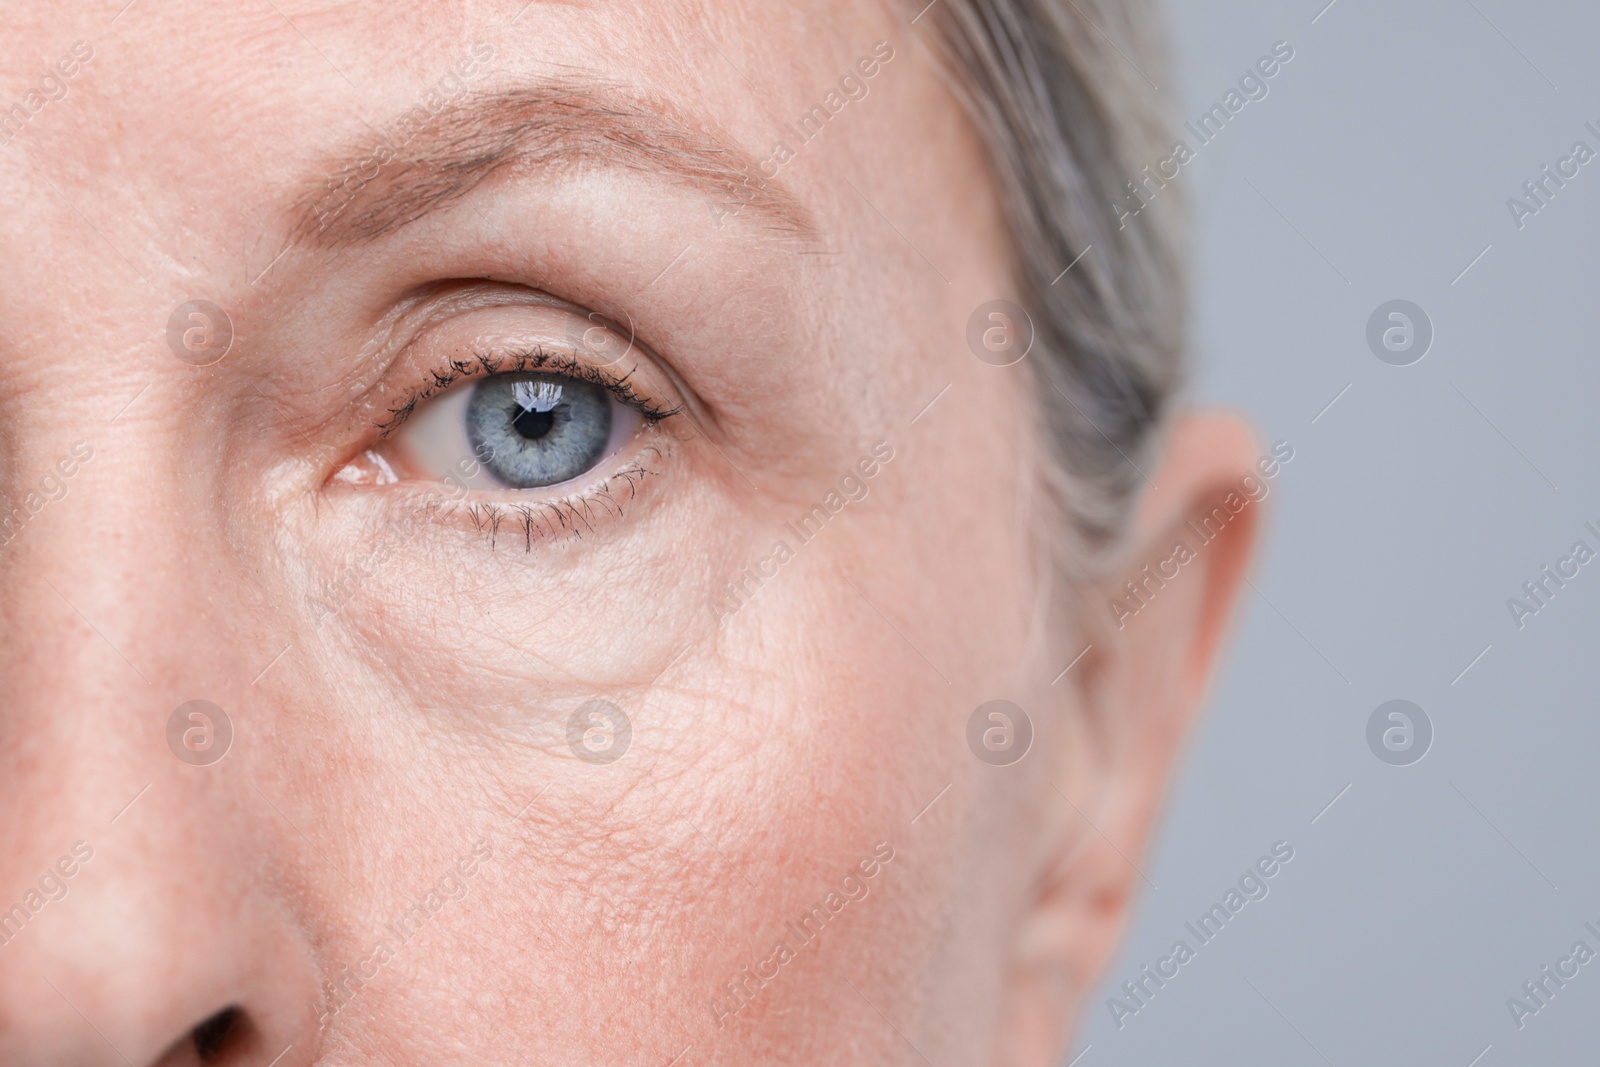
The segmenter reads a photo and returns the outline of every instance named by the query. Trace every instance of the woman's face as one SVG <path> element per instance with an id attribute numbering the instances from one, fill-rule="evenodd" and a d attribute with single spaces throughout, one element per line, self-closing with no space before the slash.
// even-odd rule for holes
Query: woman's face
<path id="1" fill-rule="evenodd" d="M 979 144 L 906 13 L 852 2 L 613 3 L 509 0 L 453 5 L 109 3 L 65 7 L 28 0 L 1 24 L 0 437 L 4 709 L 0 734 L 0 1063 L 453 1064 L 1050 1063 L 1067 1012 L 1091 983 L 1139 876 L 1107 849 L 1135 858 L 1196 681 L 1131 696 L 1152 657 L 1117 635 L 1063 676 L 1085 643 L 1055 582 L 1028 363 L 998 368 L 967 346 L 968 320 L 984 302 L 1011 295 L 1004 228 Z M 1034 737 L 1019 762 L 967 741 L 975 708 L 999 698 L 1026 709 Z M 1186 648 L 1216 584 L 1196 579 L 1145 630 Z M 1206 479 L 1180 466 L 1172 493 Z"/>

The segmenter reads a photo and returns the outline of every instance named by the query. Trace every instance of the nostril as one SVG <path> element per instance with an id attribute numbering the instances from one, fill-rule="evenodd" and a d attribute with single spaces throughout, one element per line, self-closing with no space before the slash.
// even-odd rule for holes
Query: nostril
<path id="1" fill-rule="evenodd" d="M 229 1048 L 243 1039 L 248 1025 L 243 1011 L 236 1006 L 229 1006 L 194 1027 L 191 1035 L 195 1050 L 201 1063 L 213 1063 L 220 1059 Z"/>
<path id="2" fill-rule="evenodd" d="M 197 1067 L 204 1064 L 213 1067 L 242 1067 L 248 1062 L 254 1064 L 261 1051 L 261 1034 L 246 1010 L 237 1005 L 230 1005 L 192 1027 L 190 1031 L 172 1045 L 152 1067 Z"/>

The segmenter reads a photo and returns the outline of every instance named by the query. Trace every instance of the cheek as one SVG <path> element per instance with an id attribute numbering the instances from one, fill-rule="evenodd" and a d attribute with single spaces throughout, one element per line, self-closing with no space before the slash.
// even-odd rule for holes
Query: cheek
<path id="1" fill-rule="evenodd" d="M 966 720 L 977 705 L 1003 695 L 1033 712 L 1043 748 L 1050 680 L 1060 667 L 1031 634 L 1036 589 L 1027 506 L 1036 469 L 1020 375 L 996 375 L 973 359 L 958 364 L 950 393 L 913 425 L 885 424 L 895 457 L 881 464 L 865 499 L 846 506 L 719 629 L 706 596 L 771 551 L 773 538 L 857 461 L 855 449 L 812 470 L 818 492 L 745 511 L 717 487 L 720 458 L 687 447 L 635 524 L 524 551 L 514 532 L 492 550 L 486 534 L 424 525 L 374 554 L 377 517 L 329 508 L 305 520 L 297 590 L 344 586 L 337 614 L 305 633 L 291 660 L 272 677 L 286 737 L 316 737 L 326 756 L 296 754 L 303 790 L 362 830 L 342 866 L 380 865 L 384 885 L 424 887 L 449 868 L 463 836 L 489 836 L 496 854 L 367 987 L 338 1023 L 383 1047 L 395 1019 L 433 1019 L 437 1037 L 461 1015 L 442 979 L 471 959 L 476 989 L 517 1011 L 521 1033 L 540 1034 L 555 1062 L 591 1060 L 593 1033 L 660 1034 L 664 1026 L 752 1061 L 756 1041 L 817 1048 L 819 1018 L 856 1018 L 862 1007 L 838 977 L 877 967 L 886 977 L 879 1008 L 909 1015 L 928 973 L 955 974 L 949 1010 L 981 1015 L 1000 982 L 1000 952 L 1020 873 L 1029 829 L 1026 798 L 1039 788 L 1040 754 L 999 774 L 966 748 Z M 597 696 L 613 702 L 628 716 L 628 749 L 614 762 L 586 761 L 574 747 L 570 716 Z M 881 841 L 895 849 L 862 900 L 846 903 L 813 947 L 791 931 Z M 745 972 L 766 973 L 778 941 L 795 951 L 727 1029 L 706 1008 Z M 382 930 L 406 902 L 357 918 L 330 892 L 325 909 L 355 931 Z M 372 953 L 359 935 L 337 957 L 353 964 Z M 651 960 L 645 987 L 618 960 Z M 959 904 L 963 923 L 929 922 Z M 934 338 L 908 337 L 906 361 Z M 428 811 L 427 828 L 395 813 Z"/>
<path id="2" fill-rule="evenodd" d="M 783 1006 L 833 1011 L 834 976 L 871 963 L 883 977 L 886 1004 L 910 997 L 929 972 L 953 976 L 951 1013 L 981 1014 L 1000 982 L 1006 917 L 1023 891 L 1025 858 L 1034 834 L 1031 799 L 1046 791 L 1054 703 L 1048 684 L 1072 656 L 1032 635 L 1038 575 L 1025 516 L 1035 465 L 1033 440 L 1015 430 L 1017 393 L 974 376 L 950 391 L 963 397 L 942 413 L 937 407 L 895 442 L 895 455 L 874 478 L 869 498 L 843 511 L 756 600 L 724 629 L 721 673 L 707 691 L 736 695 L 724 722 L 735 764 L 716 771 L 726 822 L 714 831 L 742 841 L 741 820 L 755 818 L 767 836 L 741 846 L 751 871 L 791 872 L 775 881 L 760 877 L 740 936 L 760 945 L 812 897 L 838 881 L 879 840 L 896 848 L 863 901 L 849 903 L 837 919 L 848 933 L 823 946 L 806 981 L 785 987 Z M 966 722 L 976 706 L 999 695 L 1022 703 L 1035 724 L 1035 750 L 1012 768 L 981 764 L 966 744 Z M 950 928 L 919 920 L 960 901 L 964 919 Z"/>

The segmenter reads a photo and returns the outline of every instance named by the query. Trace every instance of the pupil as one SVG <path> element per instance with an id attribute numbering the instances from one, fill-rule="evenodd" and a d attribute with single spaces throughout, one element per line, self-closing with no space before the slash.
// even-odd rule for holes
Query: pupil
<path id="1" fill-rule="evenodd" d="M 513 422 L 514 427 L 523 439 L 537 440 L 548 434 L 554 425 L 555 411 L 542 412 L 523 409 L 519 406 Z"/>

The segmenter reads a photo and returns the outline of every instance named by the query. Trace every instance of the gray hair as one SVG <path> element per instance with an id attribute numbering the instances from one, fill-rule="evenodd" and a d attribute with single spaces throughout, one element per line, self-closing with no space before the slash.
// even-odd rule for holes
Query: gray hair
<path id="1" fill-rule="evenodd" d="M 916 21 L 930 30 L 948 63 L 951 80 L 993 153 L 995 177 L 1013 234 L 1019 301 L 1033 320 L 1036 338 L 1029 358 L 1050 439 L 1050 489 L 1067 522 L 1063 561 L 1072 576 L 1092 571 L 1118 547 L 1182 378 L 1186 298 L 1183 267 L 1184 219 L 1179 198 L 1166 192 L 1158 210 L 1127 218 L 1131 183 L 1144 180 L 1140 170 L 1165 155 L 1172 146 L 1166 100 L 1150 79 L 1165 74 L 1165 56 L 1157 32 L 1160 10 L 1142 0 L 939 0 Z"/>

